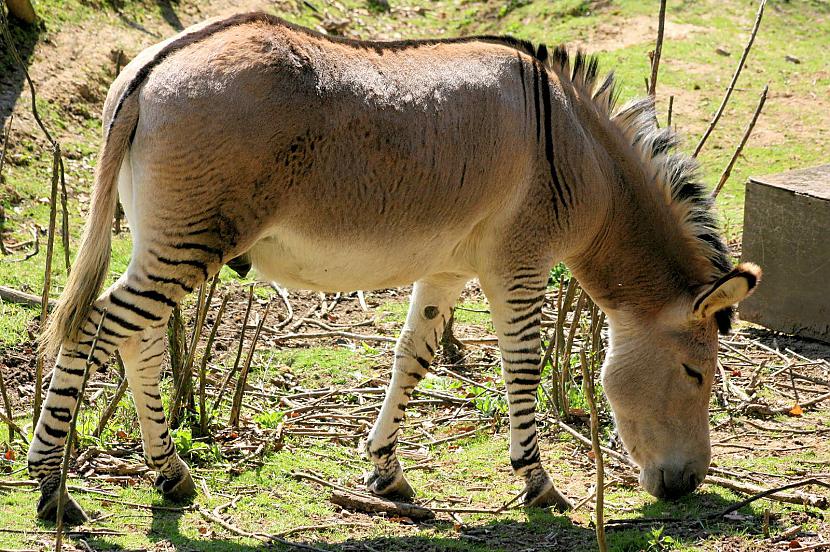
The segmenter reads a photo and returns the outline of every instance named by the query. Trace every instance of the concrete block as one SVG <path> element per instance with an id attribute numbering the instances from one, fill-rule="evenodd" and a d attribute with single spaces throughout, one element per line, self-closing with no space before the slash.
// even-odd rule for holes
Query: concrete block
<path id="1" fill-rule="evenodd" d="M 798 170 L 762 177 L 751 177 L 746 186 L 742 259 L 759 264 L 763 270 L 763 280 L 753 295 L 740 304 L 741 318 L 775 330 L 830 342 L 830 164 L 807 169 Z"/>

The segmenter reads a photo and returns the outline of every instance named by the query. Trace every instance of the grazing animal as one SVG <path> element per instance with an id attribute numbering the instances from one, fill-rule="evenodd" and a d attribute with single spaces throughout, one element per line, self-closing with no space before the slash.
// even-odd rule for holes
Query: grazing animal
<path id="1" fill-rule="evenodd" d="M 104 110 L 104 134 L 89 217 L 76 262 L 42 340 L 43 349 L 59 355 L 28 457 L 29 472 L 40 484 L 39 516 L 55 519 L 60 458 L 97 325 L 104 316 L 92 369 L 120 350 L 137 409 L 147 464 L 159 474 L 155 485 L 167 498 L 182 499 L 195 493 L 193 480 L 171 441 L 158 387 L 165 342 L 165 325 L 173 307 L 227 263 L 256 269 L 262 277 L 293 287 L 327 291 L 382 288 L 415 282 L 407 319 L 396 347 L 392 376 L 381 412 L 367 440 L 367 454 L 375 468 L 366 485 L 374 494 L 412 494 L 395 453 L 401 421 L 413 390 L 426 373 L 457 297 L 467 281 L 477 277 L 490 303 L 501 352 L 509 406 L 511 465 L 526 482 L 525 504 L 569 506 L 542 466 L 535 419 L 540 370 L 540 319 L 550 266 L 563 259 L 610 321 L 610 347 L 601 377 L 624 444 L 642 470 L 641 484 L 656 497 L 672 497 L 692 491 L 704 478 L 710 459 L 707 408 L 716 361 L 717 329 L 728 330 L 734 305 L 751 292 L 761 273 L 753 264 L 732 267 L 693 160 L 673 152 L 677 141 L 669 129 L 657 130 L 652 100 L 642 100 L 613 113 L 614 79 L 598 80 L 596 59 L 507 38 L 485 37 L 394 42 L 364 42 L 324 36 L 260 12 L 205 22 L 143 52 L 127 66 L 111 87 Z M 125 273 L 99 297 L 110 257 L 110 230 L 118 193 L 134 238 L 131 261 Z M 66 520 L 84 520 L 83 511 L 69 499 Z"/>

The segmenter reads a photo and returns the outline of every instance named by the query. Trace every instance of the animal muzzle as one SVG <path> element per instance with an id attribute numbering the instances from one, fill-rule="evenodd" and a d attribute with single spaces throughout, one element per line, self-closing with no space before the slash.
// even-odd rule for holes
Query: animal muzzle
<path id="1" fill-rule="evenodd" d="M 706 465 L 702 467 L 693 463 L 689 463 L 683 466 L 671 466 L 667 465 L 642 470 L 640 476 L 640 483 L 649 494 L 662 499 L 676 499 L 692 492 L 700 485 L 705 478 L 707 469 Z"/>

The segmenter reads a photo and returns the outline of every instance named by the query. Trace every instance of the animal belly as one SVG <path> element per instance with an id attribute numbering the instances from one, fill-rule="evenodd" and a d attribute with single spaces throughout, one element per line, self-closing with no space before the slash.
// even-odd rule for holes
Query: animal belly
<path id="1" fill-rule="evenodd" d="M 377 289 L 407 285 L 427 275 L 442 272 L 472 273 L 462 260 L 455 257 L 453 250 L 435 246 L 432 240 L 397 240 L 393 243 L 382 245 L 369 240 L 347 243 L 336 243 L 329 241 L 320 241 L 304 236 L 289 235 L 285 231 L 258 241 L 250 251 L 251 261 L 260 278 L 272 281 L 291 288 L 325 291 L 347 291 Z"/>

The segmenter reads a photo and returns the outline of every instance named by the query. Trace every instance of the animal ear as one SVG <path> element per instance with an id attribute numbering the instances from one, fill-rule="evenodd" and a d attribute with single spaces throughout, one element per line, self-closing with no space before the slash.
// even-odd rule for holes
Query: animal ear
<path id="1" fill-rule="evenodd" d="M 752 263 L 742 263 L 727 274 L 701 292 L 696 299 L 693 306 L 693 315 L 698 319 L 704 319 L 711 316 L 720 311 L 738 303 L 751 294 L 761 277 L 762 272 L 759 266 Z"/>

